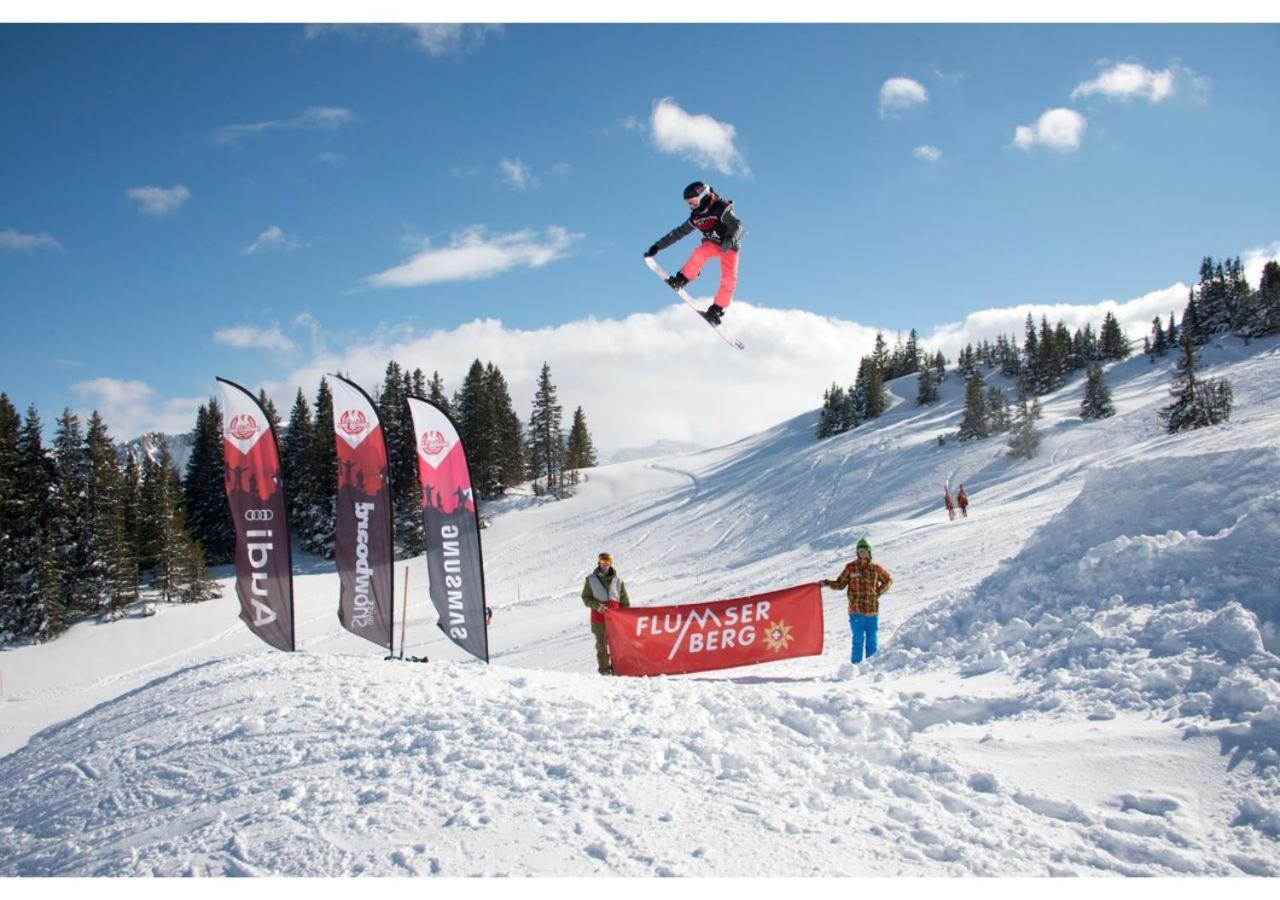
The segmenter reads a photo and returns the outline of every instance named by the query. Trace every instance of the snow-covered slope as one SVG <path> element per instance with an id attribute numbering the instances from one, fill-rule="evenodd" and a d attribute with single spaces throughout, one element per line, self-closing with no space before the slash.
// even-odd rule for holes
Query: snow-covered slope
<path id="1" fill-rule="evenodd" d="M 903 400 L 876 422 L 818 443 L 812 413 L 725 448 L 599 467 L 571 500 L 553 504 L 519 497 L 486 507 L 485 554 L 493 621 L 491 667 L 466 660 L 438 637 L 422 596 L 422 566 L 409 565 L 415 594 L 408 652 L 431 655 L 430 664 L 391 663 L 337 627 L 337 578 L 324 561 L 303 558 L 297 579 L 301 654 L 276 654 L 256 642 L 235 619 L 233 597 L 112 625 L 80 625 L 54 644 L 1 652 L 0 759 L 0 874 L 210 873 L 1027 874 L 1057 873 L 1280 874 L 1280 699 L 1275 578 L 1280 558 L 1280 346 L 1274 340 L 1209 348 L 1205 360 L 1234 383 L 1238 407 L 1229 425 L 1171 438 L 1155 426 L 1172 361 L 1129 360 L 1108 371 L 1119 415 L 1093 424 L 1078 419 L 1079 380 L 1046 400 L 1041 455 L 1028 463 L 1008 460 L 999 441 L 937 444 L 959 424 L 962 386 L 952 376 L 937 407 L 915 408 L 912 378 L 890 385 Z M 852 669 L 842 598 L 828 592 L 825 655 L 681 679 L 600 679 L 578 590 L 599 549 L 611 550 L 637 604 L 734 596 L 833 576 L 863 535 L 896 579 L 883 604 L 880 655 Z M 969 519 L 948 522 L 939 494 L 963 481 L 972 499 Z"/>

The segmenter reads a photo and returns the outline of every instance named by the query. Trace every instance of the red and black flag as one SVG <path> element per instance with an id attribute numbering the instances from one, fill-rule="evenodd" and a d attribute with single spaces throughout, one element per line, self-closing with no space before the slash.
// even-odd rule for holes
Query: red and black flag
<path id="1" fill-rule="evenodd" d="M 291 555 L 285 496 L 276 435 L 264 410 L 250 392 L 231 381 L 217 378 L 223 403 L 225 485 L 236 534 L 236 586 L 241 605 L 240 617 L 259 638 L 281 650 L 294 651 L 295 643 Z"/>
<path id="2" fill-rule="evenodd" d="M 455 425 L 447 413 L 427 400 L 410 396 L 409 402 L 415 433 L 430 595 L 440 617 L 438 624 L 454 643 L 486 662 L 488 658 L 485 593 L 478 516 L 465 449 Z"/>
<path id="3" fill-rule="evenodd" d="M 394 562 L 392 504 L 386 443 L 374 403 L 357 384 L 335 374 L 332 378 L 334 427 L 337 456 L 337 526 L 334 549 L 340 580 L 339 621 L 348 631 L 391 650 L 393 630 L 393 568 Z"/>

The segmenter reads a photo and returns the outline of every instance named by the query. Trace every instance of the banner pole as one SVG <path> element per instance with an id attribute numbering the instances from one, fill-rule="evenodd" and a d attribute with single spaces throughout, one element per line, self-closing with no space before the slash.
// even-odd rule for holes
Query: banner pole
<path id="1" fill-rule="evenodd" d="M 401 621 L 402 627 L 400 653 L 400 660 L 404 660 L 404 654 L 405 632 L 407 621 L 407 609 L 409 578 L 409 566 L 406 562 L 404 573 L 404 587 L 402 601 L 402 617 Z"/>

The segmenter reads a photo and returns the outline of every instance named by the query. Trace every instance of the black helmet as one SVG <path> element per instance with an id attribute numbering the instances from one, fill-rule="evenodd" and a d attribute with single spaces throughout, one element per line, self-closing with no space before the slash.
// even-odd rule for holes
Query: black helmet
<path id="1" fill-rule="evenodd" d="M 692 207 L 697 208 L 708 202 L 710 198 L 714 196 L 714 191 L 709 184 L 699 181 L 695 181 L 688 185 L 683 192 L 683 198 Z"/>

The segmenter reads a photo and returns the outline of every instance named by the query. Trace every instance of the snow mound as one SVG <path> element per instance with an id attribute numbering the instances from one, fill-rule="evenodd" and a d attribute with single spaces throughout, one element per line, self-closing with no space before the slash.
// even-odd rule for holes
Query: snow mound
<path id="1" fill-rule="evenodd" d="M 1275 591 L 1276 548 L 1280 546 L 1280 454 L 1271 447 L 1144 460 L 1090 472 L 1077 499 L 1033 534 L 1019 552 L 978 585 L 905 622 L 885 663 L 895 667 L 926 665 L 953 656 L 967 673 L 1012 668 L 1023 677 L 1040 678 L 1049 689 L 1066 689 L 1100 719 L 1113 707 L 1157 710 L 1247 724 L 1256 718 L 1263 733 L 1280 711 L 1280 592 Z M 1255 762 L 1274 764 L 1278 745 L 1254 739 Z"/>

